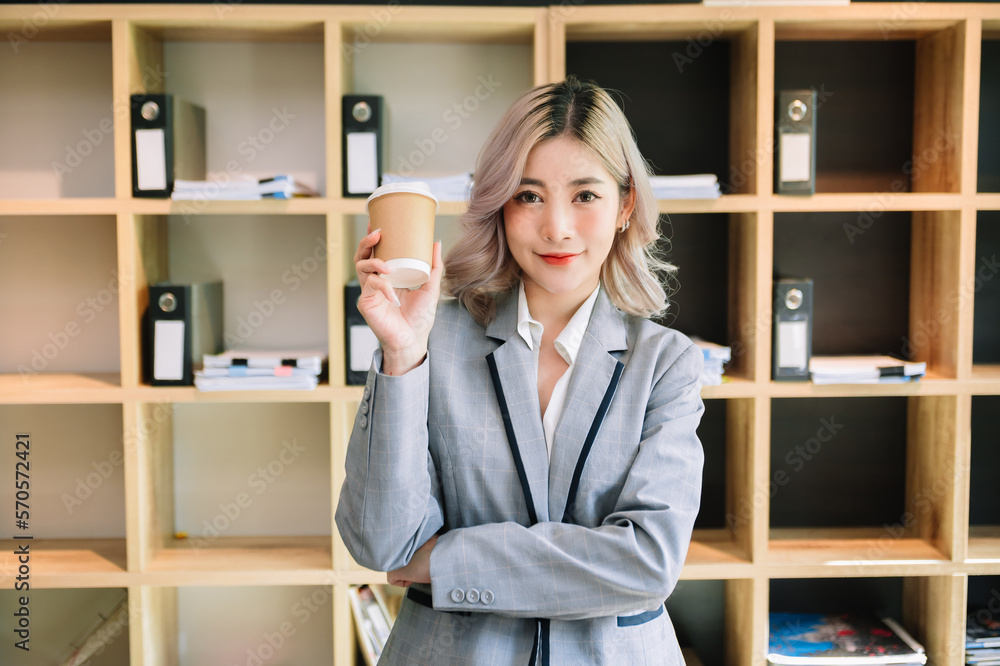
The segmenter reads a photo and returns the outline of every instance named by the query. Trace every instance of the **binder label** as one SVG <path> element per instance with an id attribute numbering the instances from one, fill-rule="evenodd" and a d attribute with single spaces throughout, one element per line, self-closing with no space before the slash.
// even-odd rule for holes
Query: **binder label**
<path id="1" fill-rule="evenodd" d="M 163 129 L 136 129 L 135 133 L 136 155 L 136 170 L 138 187 L 139 191 L 152 190 L 166 190 L 167 186 L 165 136 Z"/>
<path id="2" fill-rule="evenodd" d="M 780 137 L 780 181 L 785 182 L 805 182 L 810 180 L 811 162 L 810 135 L 806 133 L 782 133 Z"/>
<path id="3" fill-rule="evenodd" d="M 354 132 L 347 134 L 347 159 L 348 193 L 372 193 L 378 186 L 377 139 L 375 132 Z"/>
<path id="4" fill-rule="evenodd" d="M 153 341 L 153 378 L 157 380 L 182 380 L 184 376 L 184 348 L 185 322 L 177 320 L 160 320 L 154 322 Z"/>
<path id="5" fill-rule="evenodd" d="M 778 326 L 778 367 L 785 368 L 805 369 L 807 365 L 807 341 L 808 325 L 806 320 L 780 322 Z"/>
<path id="6" fill-rule="evenodd" d="M 355 372 L 367 372 L 371 365 L 374 353 L 379 345 L 377 338 L 367 325 L 351 325 L 350 330 L 350 371 Z"/>

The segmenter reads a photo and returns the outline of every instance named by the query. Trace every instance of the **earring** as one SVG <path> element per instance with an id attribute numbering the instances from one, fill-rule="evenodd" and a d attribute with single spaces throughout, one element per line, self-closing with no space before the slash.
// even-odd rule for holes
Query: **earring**
<path id="1" fill-rule="evenodd" d="M 630 224 L 630 220 L 626 219 L 620 230 L 620 233 L 623 233 L 629 228 Z"/>

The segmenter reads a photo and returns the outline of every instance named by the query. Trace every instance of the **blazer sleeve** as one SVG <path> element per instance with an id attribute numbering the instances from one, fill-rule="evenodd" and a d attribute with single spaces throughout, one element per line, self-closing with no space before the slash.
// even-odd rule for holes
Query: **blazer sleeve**
<path id="1" fill-rule="evenodd" d="M 360 565 L 379 571 L 389 571 L 406 565 L 417 549 L 443 526 L 441 494 L 435 463 L 428 449 L 427 415 L 429 396 L 429 360 L 404 375 L 390 376 L 381 373 L 382 351 L 378 349 L 369 373 L 348 444 L 346 459 L 346 474 L 335 513 L 336 524 L 347 549 Z"/>
<path id="2" fill-rule="evenodd" d="M 630 614 L 659 607 L 672 592 L 684 563 L 699 505 L 704 454 L 696 433 L 704 408 L 700 395 L 702 352 L 693 344 L 685 349 L 654 384 L 645 410 L 641 440 L 615 508 L 596 528 L 547 521 L 529 527 L 512 522 L 479 525 L 451 530 L 439 537 L 430 559 L 433 603 L 435 609 L 488 612 L 517 617 L 571 620 Z"/>

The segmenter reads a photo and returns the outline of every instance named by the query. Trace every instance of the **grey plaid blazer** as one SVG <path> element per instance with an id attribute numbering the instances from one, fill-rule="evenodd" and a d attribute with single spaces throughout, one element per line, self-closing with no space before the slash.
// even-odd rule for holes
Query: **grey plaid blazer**
<path id="1" fill-rule="evenodd" d="M 581 347 L 549 461 L 543 432 L 532 353 L 517 333 L 517 291 L 500 299 L 496 318 L 484 331 L 455 300 L 440 303 L 425 363 L 403 376 L 381 375 L 381 352 L 376 352 L 350 439 L 335 523 L 357 563 L 385 572 L 405 565 L 427 539 L 441 532 L 431 558 L 431 585 L 415 585 L 408 591 L 380 664 L 540 664 L 680 665 L 684 663 L 664 603 L 675 585 L 684 562 L 700 500 L 703 452 L 695 432 L 704 409 L 700 394 L 701 351 L 680 333 L 619 312 L 602 288 Z"/>

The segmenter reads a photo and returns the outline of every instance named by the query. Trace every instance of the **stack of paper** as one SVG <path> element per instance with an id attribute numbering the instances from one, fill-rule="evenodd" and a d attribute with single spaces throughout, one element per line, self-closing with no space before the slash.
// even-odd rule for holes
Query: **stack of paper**
<path id="1" fill-rule="evenodd" d="M 434 178 L 420 177 L 411 177 L 390 173 L 383 173 L 382 178 L 382 185 L 397 183 L 415 182 L 419 181 L 427 184 L 432 194 L 440 201 L 467 201 L 470 195 L 472 182 L 472 174 L 468 172 L 454 175 Z"/>
<path id="2" fill-rule="evenodd" d="M 926 362 L 909 362 L 887 356 L 872 355 L 870 356 L 813 356 L 810 361 L 809 369 L 814 383 L 819 384 L 849 383 L 854 384 L 881 383 L 896 383 L 916 381 L 926 373 Z"/>
<path id="3" fill-rule="evenodd" d="M 966 664 L 974 664 L 978 666 L 995 666 L 1000 665 L 1000 620 L 994 619 L 994 614 L 986 609 L 982 609 L 976 612 L 970 612 L 967 617 L 966 642 Z"/>
<path id="4" fill-rule="evenodd" d="M 842 666 L 880 664 L 926 664 L 925 649 L 897 623 L 890 618 L 876 618 L 843 614 L 771 613 L 769 617 L 769 642 L 767 659 L 769 664 L 794 664 L 802 666 L 817 665 Z"/>
<path id="5" fill-rule="evenodd" d="M 718 385 L 724 382 L 724 364 L 731 360 L 731 347 L 721 345 L 706 341 L 693 335 L 690 339 L 702 349 L 704 360 L 702 379 L 702 385 Z"/>
<path id="6" fill-rule="evenodd" d="M 201 181 L 175 180 L 172 198 L 176 200 L 257 200 L 265 198 L 289 199 L 295 196 L 318 196 L 317 192 L 297 181 L 290 174 L 279 174 L 273 177 L 259 180 L 248 177 L 240 179 L 222 177 L 211 180 Z"/>
<path id="7" fill-rule="evenodd" d="M 218 355 L 204 354 L 204 369 L 195 371 L 195 386 L 200 390 L 208 391 L 219 390 L 311 390 L 316 388 L 326 355 L 322 351 L 258 350 L 229 350 Z"/>
<path id="8" fill-rule="evenodd" d="M 720 189 L 716 174 L 696 174 L 694 175 L 670 176 L 654 176 L 650 178 L 654 194 L 657 199 L 712 199 L 720 197 Z"/>

